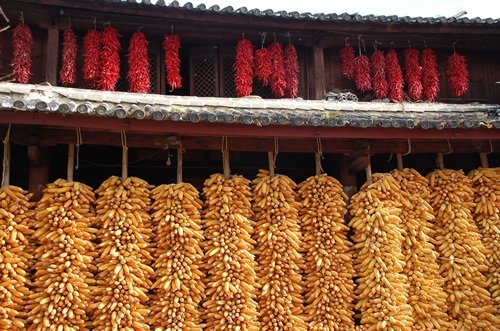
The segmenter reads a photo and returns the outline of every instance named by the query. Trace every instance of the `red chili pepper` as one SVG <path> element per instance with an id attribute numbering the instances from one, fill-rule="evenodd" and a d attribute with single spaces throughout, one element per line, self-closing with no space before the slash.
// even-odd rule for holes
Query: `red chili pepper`
<path id="1" fill-rule="evenodd" d="M 469 74 L 467 66 L 466 58 L 454 51 L 447 59 L 447 71 L 448 81 L 449 87 L 453 96 L 460 96 L 467 92 L 469 88 Z"/>
<path id="2" fill-rule="evenodd" d="M 148 54 L 148 47 L 149 43 L 144 33 L 140 32 L 135 32 L 130 41 L 127 57 L 128 57 L 129 69 L 127 76 L 129 87 L 131 92 L 142 93 L 148 93 L 151 85 L 150 78 L 150 66 Z"/>
<path id="3" fill-rule="evenodd" d="M 100 77 L 100 64 L 101 42 L 101 34 L 99 31 L 90 29 L 87 33 L 83 40 L 84 52 L 83 57 L 84 61 L 83 72 L 84 79 L 91 88 L 97 88 Z"/>
<path id="4" fill-rule="evenodd" d="M 247 96 L 252 93 L 253 75 L 253 45 L 250 40 L 246 39 L 242 39 L 237 43 L 236 50 L 236 60 L 234 65 L 235 75 L 234 81 L 235 85 L 236 92 L 238 97 Z"/>
<path id="5" fill-rule="evenodd" d="M 99 88 L 108 91 L 114 91 L 120 75 L 120 58 L 119 51 L 121 47 L 120 42 L 120 36 L 117 29 L 110 27 L 105 27 L 102 33 L 102 48 L 100 57 L 101 63 L 101 74 L 99 82 Z"/>
<path id="6" fill-rule="evenodd" d="M 32 57 L 31 59 L 32 54 L 33 40 L 31 30 L 28 25 L 21 23 L 14 28 L 12 32 L 13 54 L 13 58 L 11 64 L 14 72 L 14 76 L 17 82 L 25 84 L 29 82 L 29 79 L 31 75 Z"/>
<path id="7" fill-rule="evenodd" d="M 372 86 L 370 72 L 370 62 L 368 56 L 364 55 L 360 55 L 354 59 L 354 66 L 355 70 L 354 74 L 354 78 L 356 86 L 361 92 L 365 92 L 371 90 L 372 90 Z"/>
<path id="8" fill-rule="evenodd" d="M 404 51 L 405 67 L 405 77 L 408 87 L 408 96 L 413 100 L 421 100 L 423 91 L 422 82 L 422 70 L 420 66 L 419 55 L 419 51 L 414 48 L 409 48 Z"/>
<path id="9" fill-rule="evenodd" d="M 166 78 L 168 83 L 171 87 L 170 92 L 174 90 L 182 87 L 182 79 L 180 75 L 180 65 L 181 61 L 179 57 L 180 39 L 178 35 L 166 35 L 164 41 L 163 46 L 165 53 L 165 60 L 164 60 L 166 72 Z"/>
<path id="10" fill-rule="evenodd" d="M 371 65 L 372 85 L 376 99 L 382 99 L 386 97 L 388 93 L 388 84 L 386 76 L 386 65 L 385 58 L 383 52 L 379 50 L 375 50 L 371 57 Z"/>
<path id="11" fill-rule="evenodd" d="M 282 98 L 285 94 L 286 85 L 285 74 L 283 48 L 281 42 L 272 42 L 269 47 L 269 51 L 271 55 L 272 63 L 272 71 L 270 79 L 270 86 L 272 91 L 277 98 Z"/>
<path id="12" fill-rule="evenodd" d="M 340 53 L 341 61 L 342 74 L 347 78 L 350 80 L 354 79 L 355 73 L 355 54 L 354 49 L 351 45 L 347 44 L 346 44 L 344 48 L 342 48 Z"/>
<path id="13" fill-rule="evenodd" d="M 263 86 L 269 86 L 270 77 L 272 73 L 272 62 L 271 55 L 268 48 L 262 48 L 255 51 L 254 59 L 255 71 L 255 75 L 261 82 Z"/>
<path id="14" fill-rule="evenodd" d="M 284 54 L 284 67 L 286 75 L 285 77 L 286 81 L 286 95 L 291 98 L 297 98 L 299 93 L 299 74 L 300 72 L 297 52 L 295 46 L 290 44 L 285 47 Z"/>
<path id="15" fill-rule="evenodd" d="M 435 53 L 432 49 L 426 48 L 422 53 L 422 77 L 423 95 L 427 101 L 434 101 L 438 94 L 440 89 L 439 84 L 439 76 L 437 62 Z"/>
<path id="16" fill-rule="evenodd" d="M 62 64 L 60 71 L 60 80 L 62 84 L 67 86 L 76 83 L 76 61 L 78 48 L 77 45 L 77 37 L 71 29 L 66 29 L 63 34 L 62 52 L 61 59 Z"/>
<path id="17" fill-rule="evenodd" d="M 403 100 L 403 96 L 404 80 L 402 70 L 399 63 L 397 54 L 394 49 L 390 49 L 386 56 L 386 63 L 387 77 L 389 88 L 389 99 L 392 101 L 399 102 Z"/>

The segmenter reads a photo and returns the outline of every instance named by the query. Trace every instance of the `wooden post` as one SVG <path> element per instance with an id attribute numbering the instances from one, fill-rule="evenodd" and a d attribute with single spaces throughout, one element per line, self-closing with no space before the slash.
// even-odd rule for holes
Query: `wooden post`
<path id="1" fill-rule="evenodd" d="M 46 82 L 52 85 L 57 85 L 58 69 L 59 47 L 59 26 L 56 26 L 48 28 L 47 40 L 46 61 L 45 72 Z"/>
<path id="2" fill-rule="evenodd" d="M 371 161 L 370 155 L 367 156 L 368 160 L 368 163 L 365 170 L 366 171 L 366 175 L 367 179 L 366 180 L 368 184 L 372 184 L 373 182 L 372 174 Z"/>
<path id="3" fill-rule="evenodd" d="M 67 172 L 67 180 L 69 181 L 73 181 L 74 169 L 75 146 L 74 144 L 69 144 L 68 147 L 68 153 Z"/>
<path id="4" fill-rule="evenodd" d="M 273 152 L 268 152 L 269 170 L 269 175 L 270 177 L 274 177 L 275 173 L 275 169 L 274 154 Z"/>
<path id="5" fill-rule="evenodd" d="M 10 184 L 10 154 L 11 156 L 10 149 L 10 143 L 7 139 L 4 141 L 3 160 L 3 169 L 1 187 L 9 186 Z"/>
<path id="6" fill-rule="evenodd" d="M 480 153 L 481 167 L 484 168 L 489 168 L 489 164 L 487 154 L 485 153 Z"/>
<path id="7" fill-rule="evenodd" d="M 313 48 L 313 74 L 314 79 L 313 84 L 314 90 L 312 95 L 314 100 L 320 100 L 324 98 L 325 94 L 325 74 L 324 55 L 324 51 L 323 47 L 319 45 L 315 45 Z"/>
<path id="8" fill-rule="evenodd" d="M 177 151 L 177 183 L 181 183 L 183 180 L 183 152 L 182 148 L 178 148 Z"/>
<path id="9" fill-rule="evenodd" d="M 128 177 L 128 147 L 124 146 L 122 148 L 122 181 L 125 181 Z"/>
<path id="10" fill-rule="evenodd" d="M 396 153 L 397 163 L 397 167 L 399 171 L 400 169 L 400 171 L 404 169 L 403 164 L 402 154 L 400 153 Z"/>
<path id="11" fill-rule="evenodd" d="M 225 180 L 230 178 L 230 155 L 228 150 L 224 150 L 222 153 L 223 165 L 223 172 Z"/>
<path id="12" fill-rule="evenodd" d="M 322 154 L 320 153 L 315 153 L 315 174 L 318 176 L 322 174 L 322 170 L 321 161 Z"/>
<path id="13" fill-rule="evenodd" d="M 436 160 L 438 168 L 442 170 L 443 168 L 444 170 L 444 164 L 443 153 L 438 153 L 436 157 Z"/>

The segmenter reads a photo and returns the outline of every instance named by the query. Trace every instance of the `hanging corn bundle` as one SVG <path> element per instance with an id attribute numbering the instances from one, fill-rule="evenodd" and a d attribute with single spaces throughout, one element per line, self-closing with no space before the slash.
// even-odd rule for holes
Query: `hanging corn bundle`
<path id="1" fill-rule="evenodd" d="M 182 78 L 180 74 L 180 67 L 181 61 L 179 55 L 179 50 L 181 46 L 180 39 L 179 35 L 175 35 L 166 35 L 164 39 L 163 45 L 165 56 L 164 62 L 166 71 L 166 77 L 167 83 L 171 86 L 170 93 L 174 90 L 182 87 Z"/>
<path id="2" fill-rule="evenodd" d="M 94 284 L 93 269 L 92 263 L 95 257 L 94 245 L 92 241 L 95 237 L 95 230 L 92 226 L 94 221 L 94 217 L 91 206 L 94 201 L 94 194 L 91 188 L 81 183 L 59 179 L 45 187 L 41 200 L 37 203 L 34 224 L 35 231 L 33 236 L 38 245 L 35 252 L 35 261 L 34 268 L 36 272 L 34 276 L 33 291 L 29 301 L 27 322 L 32 325 L 26 330 L 90 330 L 89 319 L 91 311 L 90 307 L 93 301 L 91 294 L 91 288 Z"/>
<path id="3" fill-rule="evenodd" d="M 379 50 L 375 50 L 372 55 L 370 61 L 371 72 L 372 80 L 372 85 L 375 96 L 378 99 L 382 99 L 386 97 L 389 89 L 387 80 L 386 75 L 386 63 L 385 58 L 383 52 Z"/>
<path id="4" fill-rule="evenodd" d="M 285 95 L 291 98 L 297 98 L 299 91 L 299 65 L 297 51 L 293 44 L 289 44 L 285 47 L 284 54 L 284 67 L 286 75 L 285 78 L 286 82 L 286 86 Z"/>
<path id="5" fill-rule="evenodd" d="M 455 51 L 447 58 L 447 74 L 449 87 L 453 96 L 461 96 L 467 92 L 469 88 L 469 74 L 466 60 L 465 56 L 462 56 Z"/>
<path id="6" fill-rule="evenodd" d="M 247 39 L 242 39 L 237 43 L 236 50 L 236 58 L 234 66 L 235 76 L 234 81 L 235 85 L 236 93 L 238 97 L 248 96 L 252 93 L 253 75 L 253 45 L 251 41 Z"/>
<path id="7" fill-rule="evenodd" d="M 66 86 L 75 84 L 76 80 L 76 61 L 78 49 L 77 44 L 77 38 L 75 34 L 72 29 L 69 28 L 64 31 L 63 36 L 62 50 L 61 61 L 62 62 L 60 72 L 59 74 L 61 83 Z"/>
<path id="8" fill-rule="evenodd" d="M 154 261 L 155 281 L 152 287 L 153 295 L 150 301 L 151 318 L 148 324 L 155 330 L 185 330 L 202 331 L 199 306 L 204 295 L 203 275 L 201 268 L 203 255 L 200 246 L 203 239 L 201 228 L 200 211 L 202 207 L 198 192 L 193 185 L 185 183 L 178 184 L 161 185 L 151 190 L 151 196 L 154 200 L 152 207 L 152 220 L 154 225 L 155 241 Z"/>
<path id="9" fill-rule="evenodd" d="M 252 181 L 253 187 L 253 207 L 256 221 L 255 236 L 257 240 L 256 250 L 258 251 L 257 260 L 259 266 L 258 277 L 258 282 L 261 289 L 258 299 L 263 331 L 274 330 L 293 331 L 302 331 L 306 329 L 306 324 L 303 315 L 303 308 L 301 270 L 303 266 L 303 260 L 300 253 L 301 238 L 298 215 L 298 209 L 301 205 L 295 199 L 294 189 L 296 185 L 289 177 L 282 175 L 271 177 L 267 171 L 260 170 L 257 178 Z"/>
<path id="10" fill-rule="evenodd" d="M 486 274 L 488 287 L 490 291 L 494 306 L 496 310 L 496 316 L 500 315 L 500 275 L 497 270 L 500 270 L 500 230 L 499 226 L 500 222 L 500 199 L 497 199 L 496 192 L 500 192 L 500 168 L 480 168 L 470 172 L 468 176 L 472 180 L 474 191 L 474 201 L 476 204 L 474 211 L 474 219 L 482 236 L 482 241 L 485 247 L 488 251 L 486 258 L 490 266 Z"/>
<path id="11" fill-rule="evenodd" d="M 422 53 L 422 82 L 423 94 L 424 98 L 428 101 L 433 101 L 436 99 L 440 89 L 439 84 L 439 74 L 436 55 L 432 49 L 426 48 Z"/>
<path id="12" fill-rule="evenodd" d="M 31 264 L 32 256 L 30 250 L 30 244 L 29 240 L 33 231 L 29 228 L 33 214 L 31 211 L 32 204 L 28 201 L 32 196 L 20 188 L 15 186 L 6 186 L 0 189 L 0 242 L 1 246 L 0 253 L 0 300 L 1 304 L 0 313 L 0 330 L 6 330 L 17 331 L 26 330 L 26 312 L 25 305 L 31 293 L 28 288 L 30 284 L 28 275 Z"/>
<path id="13" fill-rule="evenodd" d="M 96 203 L 96 216 L 97 237 L 100 242 L 97 247 L 98 255 L 95 265 L 97 269 L 97 286 L 93 293 L 95 298 L 92 308 L 94 312 L 92 320 L 92 330 L 96 331 L 113 330 L 149 330 L 149 326 L 145 322 L 145 318 L 150 315 L 150 311 L 145 306 L 148 300 L 147 293 L 152 284 L 150 280 L 154 273 L 150 265 L 152 258 L 150 252 L 151 220 L 148 213 L 150 206 L 150 184 L 136 177 L 130 177 L 123 181 L 116 176 L 112 176 L 103 182 L 96 192 L 98 196 Z"/>
<path id="14" fill-rule="evenodd" d="M 388 96 L 390 100 L 395 102 L 399 102 L 403 100 L 403 94 L 404 80 L 402 71 L 401 67 L 399 63 L 398 56 L 394 49 L 390 49 L 386 55 L 386 63 L 387 77 L 389 92 Z"/>
<path id="15" fill-rule="evenodd" d="M 11 64 L 16 82 L 25 84 L 28 83 L 31 75 L 32 58 L 33 38 L 30 27 L 24 23 L 23 19 L 21 18 L 22 22 L 17 25 L 12 31 L 12 41 L 13 51 Z"/>
<path id="16" fill-rule="evenodd" d="M 404 51 L 405 69 L 405 79 L 407 83 L 408 89 L 408 96 L 413 100 L 421 100 L 423 90 L 422 85 L 422 70 L 420 66 L 419 53 L 417 49 L 413 48 L 409 48 Z"/>
<path id="17" fill-rule="evenodd" d="M 83 76 L 86 82 L 89 86 L 93 88 L 97 88 L 100 80 L 100 72 L 101 64 L 100 66 L 101 43 L 101 32 L 94 29 L 89 29 L 86 35 L 83 40 L 83 58 L 84 62 L 83 67 Z"/>
<path id="18" fill-rule="evenodd" d="M 286 85 L 286 74 L 284 64 L 284 57 L 283 48 L 281 43 L 275 41 L 269 45 L 269 50 L 271 61 L 271 67 L 270 84 L 271 90 L 276 98 L 280 98 L 285 95 Z"/>
<path id="19" fill-rule="evenodd" d="M 260 329 L 257 317 L 257 311 L 255 298 L 257 293 L 256 270 L 253 253 L 255 243 L 251 238 L 254 223 L 251 219 L 253 215 L 250 202 L 251 194 L 248 180 L 240 176 L 233 176 L 226 180 L 223 174 L 214 174 L 204 182 L 203 194 L 206 200 L 203 215 L 203 224 L 206 242 L 204 247 L 207 273 L 207 298 L 203 305 L 205 309 L 204 319 L 206 323 L 205 331 L 225 330 L 256 331 Z"/>
<path id="20" fill-rule="evenodd" d="M 411 330 L 413 325 L 412 311 L 408 303 L 409 286 L 407 277 L 402 272 L 405 266 L 405 262 L 402 250 L 402 246 L 404 239 L 401 224 L 401 207 L 408 204 L 407 196 L 403 196 L 398 183 L 389 174 L 373 174 L 373 184 L 365 183 L 359 192 L 352 197 L 349 206 L 349 210 L 351 219 L 349 224 L 354 231 L 354 268 L 358 277 L 356 291 L 358 301 L 355 308 L 361 312 L 361 325 L 368 330 L 391 330 L 398 331 Z"/>
<path id="21" fill-rule="evenodd" d="M 150 66 L 148 54 L 148 48 L 149 42 L 143 32 L 135 32 L 132 36 L 129 46 L 127 55 L 128 59 L 129 69 L 127 76 L 127 79 L 129 83 L 130 92 L 143 93 L 148 93 L 151 85 L 150 76 Z"/>
<path id="22" fill-rule="evenodd" d="M 347 79 L 352 80 L 354 79 L 355 73 L 355 66 L 354 62 L 355 58 L 355 52 L 353 47 L 349 44 L 348 45 L 347 40 L 345 46 L 341 49 L 340 53 L 341 63 L 342 73 Z"/>
<path id="23" fill-rule="evenodd" d="M 402 247 L 405 263 L 403 274 L 407 276 L 410 287 L 408 304 L 412 307 L 413 312 L 414 326 L 413 330 L 456 330 L 456 326 L 451 323 L 447 315 L 446 298 L 447 296 L 443 289 L 444 283 L 443 277 L 439 274 L 438 255 L 433 244 L 435 233 L 432 224 L 435 216 L 431 205 L 425 200 L 429 194 L 428 181 L 415 170 L 406 168 L 402 170 L 393 170 L 391 174 L 399 184 L 404 192 L 409 193 L 407 197 L 409 204 L 401 206 L 401 226 L 404 232 L 404 239 Z"/>
<path id="24" fill-rule="evenodd" d="M 324 174 L 311 177 L 298 185 L 298 193 L 302 202 L 301 213 L 301 225 L 303 237 L 305 256 L 305 298 L 306 302 L 305 311 L 308 324 L 308 330 L 354 330 L 354 284 L 353 280 L 354 274 L 352 255 L 350 251 L 351 244 L 347 237 L 349 229 L 344 223 L 344 217 L 346 213 L 346 197 L 341 184 L 334 178 Z"/>
<path id="25" fill-rule="evenodd" d="M 114 91 L 119 78 L 120 78 L 120 57 L 119 52 L 121 48 L 120 41 L 121 36 L 116 28 L 109 27 L 105 27 L 101 35 L 101 43 L 102 47 L 99 55 L 100 65 L 99 89 L 106 91 Z"/>
<path id="26" fill-rule="evenodd" d="M 488 270 L 487 261 L 485 255 L 487 251 L 481 241 L 481 237 L 475 224 L 471 212 L 475 207 L 471 179 L 465 176 L 461 170 L 444 169 L 435 171 L 427 175 L 430 185 L 431 192 L 429 199 L 435 211 L 436 233 L 436 246 L 440 255 L 440 272 L 445 281 L 444 288 L 447 294 L 448 315 L 457 321 L 457 330 L 497 330 L 500 326 L 493 307 L 490 293 L 486 289 L 486 277 L 481 273 Z"/>

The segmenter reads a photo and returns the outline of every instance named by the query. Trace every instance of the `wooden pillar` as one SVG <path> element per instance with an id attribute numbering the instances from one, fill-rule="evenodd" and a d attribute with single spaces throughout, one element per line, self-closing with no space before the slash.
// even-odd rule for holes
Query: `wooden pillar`
<path id="1" fill-rule="evenodd" d="M 48 150 L 45 148 L 41 148 L 37 146 L 28 146 L 28 156 L 30 160 L 29 177 L 29 192 L 33 192 L 33 200 L 38 201 L 42 196 L 42 192 L 46 185 L 49 181 L 49 169 Z"/>
<path id="2" fill-rule="evenodd" d="M 55 26 L 48 28 L 47 43 L 47 48 L 45 69 L 45 73 L 46 81 L 52 85 L 57 85 L 58 69 L 59 47 L 59 27 Z"/>
<path id="3" fill-rule="evenodd" d="M 348 155 L 342 155 L 340 159 L 340 176 L 339 180 L 343 186 L 344 191 L 349 199 L 357 192 L 357 183 L 356 174 L 349 172 L 349 165 L 350 161 Z"/>
<path id="4" fill-rule="evenodd" d="M 313 76 L 314 78 L 313 82 L 313 86 L 314 90 L 312 94 L 313 99 L 318 100 L 323 99 L 326 93 L 325 86 L 325 72 L 324 55 L 324 51 L 322 46 L 316 45 L 313 48 Z"/>

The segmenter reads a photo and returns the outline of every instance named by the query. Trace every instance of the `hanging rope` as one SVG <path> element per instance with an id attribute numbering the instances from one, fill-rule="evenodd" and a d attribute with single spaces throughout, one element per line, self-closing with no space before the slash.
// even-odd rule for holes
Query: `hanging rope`
<path id="1" fill-rule="evenodd" d="M 317 153 L 318 157 L 316 161 L 317 173 L 317 175 L 319 175 L 318 172 L 323 173 L 324 173 L 321 162 L 321 159 L 323 159 L 322 150 L 322 142 L 320 137 L 318 137 L 316 138 L 317 144 Z"/>
<path id="2" fill-rule="evenodd" d="M 125 130 L 121 130 L 122 154 L 122 180 L 125 180 L 128 176 L 128 168 L 127 170 L 128 162 L 128 148 L 127 143 Z"/>
<path id="3" fill-rule="evenodd" d="M 79 151 L 80 147 L 83 143 L 82 138 L 81 129 L 82 128 L 78 127 L 76 129 L 76 145 L 75 143 L 76 149 L 76 161 L 75 170 L 78 170 L 79 168 Z"/>
<path id="4" fill-rule="evenodd" d="M 278 137 L 274 137 L 274 147 L 273 164 L 274 168 L 276 168 L 276 161 L 279 150 L 279 148 Z"/>
<path id="5" fill-rule="evenodd" d="M 223 169 L 224 177 L 227 179 L 231 178 L 230 177 L 229 157 L 228 146 L 228 142 L 227 135 L 223 135 L 222 138 L 221 149 L 223 164 Z"/>
<path id="6" fill-rule="evenodd" d="M 9 124 L 7 132 L 4 140 L 3 141 L 4 146 L 3 165 L 3 170 L 1 187 L 6 187 L 4 186 L 9 185 L 9 176 L 10 154 L 10 150 L 9 146 L 10 140 L 11 124 Z"/>

